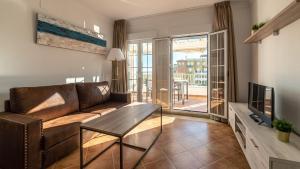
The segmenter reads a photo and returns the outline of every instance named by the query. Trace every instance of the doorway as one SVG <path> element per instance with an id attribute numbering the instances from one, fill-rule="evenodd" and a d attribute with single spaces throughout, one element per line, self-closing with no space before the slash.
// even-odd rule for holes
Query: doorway
<path id="1" fill-rule="evenodd" d="M 176 110 L 192 112 L 196 112 L 207 113 L 208 107 L 208 98 L 207 100 L 208 92 L 208 35 L 196 35 L 194 36 L 190 36 L 174 38 L 172 39 L 171 72 L 170 94 L 171 96 L 171 109 Z"/>

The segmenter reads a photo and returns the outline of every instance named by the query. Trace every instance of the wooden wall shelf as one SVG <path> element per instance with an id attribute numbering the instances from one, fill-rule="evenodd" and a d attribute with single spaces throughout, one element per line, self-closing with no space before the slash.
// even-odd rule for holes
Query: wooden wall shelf
<path id="1" fill-rule="evenodd" d="M 269 21 L 261 28 L 254 33 L 245 40 L 244 43 L 256 43 L 262 40 L 272 34 L 278 34 L 279 30 L 300 18 L 300 0 L 294 0 L 293 2 L 278 14 Z"/>

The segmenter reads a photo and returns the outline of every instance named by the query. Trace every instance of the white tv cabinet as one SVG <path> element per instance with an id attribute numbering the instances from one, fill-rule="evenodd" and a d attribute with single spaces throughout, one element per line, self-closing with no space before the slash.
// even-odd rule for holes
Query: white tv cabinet
<path id="1" fill-rule="evenodd" d="M 300 137 L 294 134 L 291 134 L 290 143 L 284 143 L 278 140 L 276 135 L 276 131 L 277 130 L 260 125 L 252 120 L 249 116 L 252 112 L 248 109 L 248 105 L 244 103 L 229 103 L 229 119 L 228 121 L 233 130 L 251 168 L 252 169 L 300 169 Z"/>

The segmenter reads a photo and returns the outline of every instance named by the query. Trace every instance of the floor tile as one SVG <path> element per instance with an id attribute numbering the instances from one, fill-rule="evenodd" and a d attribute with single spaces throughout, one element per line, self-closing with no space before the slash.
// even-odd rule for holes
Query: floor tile
<path id="1" fill-rule="evenodd" d="M 105 160 L 100 158 L 95 160 L 87 166 L 86 169 L 113 169 L 114 167 L 114 163 L 113 159 L 107 159 Z"/>
<path id="2" fill-rule="evenodd" d="M 169 157 L 174 165 L 175 165 L 176 169 L 197 169 L 202 166 L 202 165 L 191 153 L 187 151 L 187 152 L 180 153 L 176 155 L 172 156 Z"/>
<path id="3" fill-rule="evenodd" d="M 166 159 L 166 156 L 164 152 L 160 149 L 156 147 L 152 147 L 148 153 L 143 160 L 143 163 L 146 164 L 153 162 L 157 162 L 157 161 Z"/>
<path id="4" fill-rule="evenodd" d="M 207 144 L 206 145 L 208 148 L 209 149 L 213 152 L 224 157 L 225 157 L 229 155 L 238 151 L 239 151 L 236 147 L 230 144 L 226 144 L 228 143 L 224 140 L 220 140 L 222 141 L 218 141 L 210 142 Z"/>
<path id="5" fill-rule="evenodd" d="M 187 150 L 179 143 L 175 141 L 171 141 L 173 142 L 170 142 L 162 147 L 162 149 L 166 155 L 171 156 L 175 155 L 179 153 L 181 153 Z"/>
<path id="6" fill-rule="evenodd" d="M 199 146 L 201 147 L 196 147 L 188 151 L 191 152 L 196 159 L 201 163 L 201 167 L 205 166 L 214 162 L 223 158 L 221 155 L 219 155 L 211 150 L 206 146 Z"/>
<path id="7" fill-rule="evenodd" d="M 230 156 L 225 158 L 223 158 L 207 166 L 200 168 L 201 169 L 250 169 L 250 168 L 244 156 L 241 152 L 237 152 Z"/>
<path id="8" fill-rule="evenodd" d="M 146 165 L 143 166 L 147 169 L 176 169 L 174 165 L 175 164 L 172 164 L 169 160 L 163 159 L 161 160 L 160 160 L 156 162 L 150 163 Z"/>
<path id="9" fill-rule="evenodd" d="M 205 143 L 195 138 L 192 137 L 194 136 L 189 136 L 191 137 L 185 137 L 175 140 L 179 143 L 184 146 L 185 149 L 192 149 L 196 147 L 200 146 L 204 144 L 206 144 L 206 141 Z"/>

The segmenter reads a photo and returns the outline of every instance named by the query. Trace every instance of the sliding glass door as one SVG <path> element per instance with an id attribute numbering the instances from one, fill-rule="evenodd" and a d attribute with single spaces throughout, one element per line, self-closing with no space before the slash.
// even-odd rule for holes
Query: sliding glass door
<path id="1" fill-rule="evenodd" d="M 139 40 L 137 41 L 129 41 L 128 48 L 127 58 L 128 68 L 128 82 L 129 90 L 132 94 L 132 102 L 152 102 L 152 59 L 153 61 L 152 52 L 152 41 L 150 40 Z"/>

